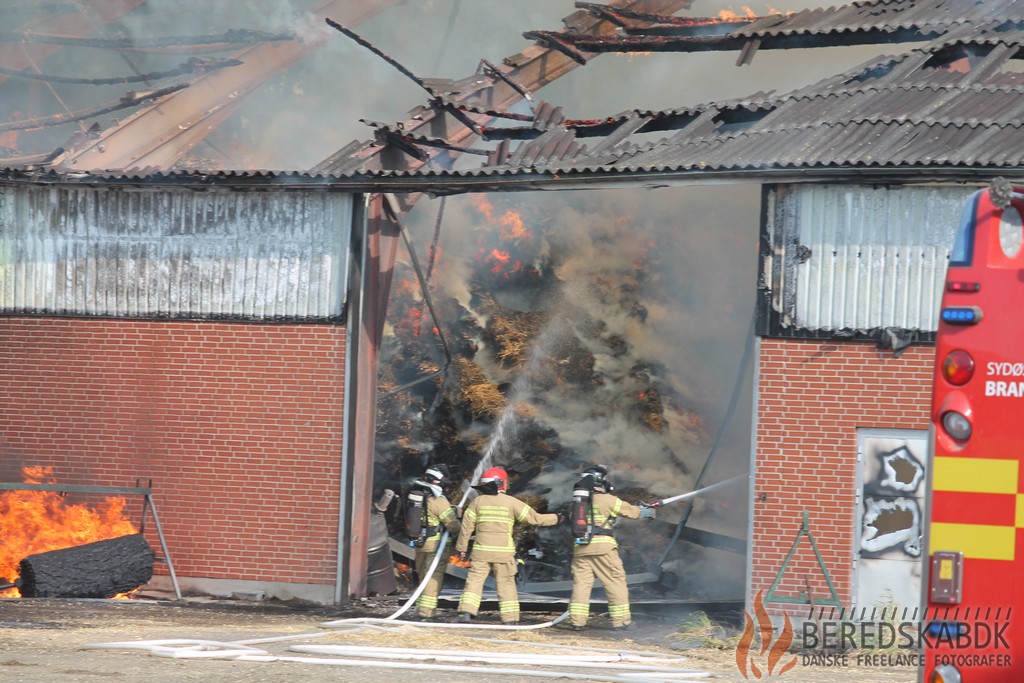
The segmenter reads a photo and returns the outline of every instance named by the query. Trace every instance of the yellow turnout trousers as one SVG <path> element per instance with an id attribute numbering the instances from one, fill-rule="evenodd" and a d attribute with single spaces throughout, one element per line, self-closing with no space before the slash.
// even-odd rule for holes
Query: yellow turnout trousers
<path id="1" fill-rule="evenodd" d="M 423 591 L 417 601 L 416 605 L 420 616 L 425 618 L 432 616 L 438 604 L 438 597 L 441 590 L 448 561 L 446 546 L 445 551 L 446 556 L 440 559 L 434 571 L 430 576 Z M 415 567 L 417 576 L 422 580 L 430 566 L 436 553 L 436 546 L 434 551 L 417 550 L 415 557 Z"/>
<path id="2" fill-rule="evenodd" d="M 507 559 L 493 560 L 472 559 L 459 605 L 457 610 L 476 616 L 479 610 L 484 583 L 489 573 L 494 575 L 501 619 L 505 624 L 518 622 L 520 614 L 517 586 L 515 580 L 517 569 L 515 557 L 511 554 Z"/>
<path id="3" fill-rule="evenodd" d="M 591 593 L 596 575 L 603 585 L 608 602 L 608 611 L 612 627 L 624 626 L 631 623 L 628 588 L 626 581 L 626 574 L 618 551 L 613 549 L 609 552 L 595 555 L 575 555 L 572 562 L 573 589 L 569 605 L 570 619 L 573 626 L 585 626 L 589 617 Z"/>

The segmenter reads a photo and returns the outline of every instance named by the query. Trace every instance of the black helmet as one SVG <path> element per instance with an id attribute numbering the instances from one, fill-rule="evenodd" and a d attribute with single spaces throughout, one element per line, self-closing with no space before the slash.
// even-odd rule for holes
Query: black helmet
<path id="1" fill-rule="evenodd" d="M 430 483 L 439 484 L 449 476 L 449 471 L 446 465 L 440 463 L 429 466 L 425 471 L 423 475 L 424 480 Z"/>
<path id="2" fill-rule="evenodd" d="M 603 488 L 611 493 L 611 484 L 607 479 L 608 471 L 607 467 L 600 465 L 588 468 L 581 473 L 581 478 L 585 480 L 587 477 L 592 478 L 593 486 Z"/>

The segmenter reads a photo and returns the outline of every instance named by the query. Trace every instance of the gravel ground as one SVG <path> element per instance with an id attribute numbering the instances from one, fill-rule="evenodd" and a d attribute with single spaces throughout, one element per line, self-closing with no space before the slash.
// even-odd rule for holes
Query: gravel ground
<path id="1" fill-rule="evenodd" d="M 93 644 L 178 639 L 226 642 L 287 636 L 303 637 L 256 646 L 277 657 L 316 657 L 339 661 L 354 661 L 339 656 L 303 653 L 288 650 L 295 645 L 342 645 L 507 652 L 522 654 L 578 654 L 556 646 L 588 647 L 591 654 L 644 652 L 685 659 L 672 665 L 707 673 L 705 680 L 735 683 L 746 681 L 738 670 L 733 649 L 708 647 L 704 634 L 682 635 L 677 619 L 635 613 L 633 628 L 624 632 L 612 631 L 603 615 L 595 616 L 587 630 L 577 633 L 561 625 L 514 633 L 480 630 L 467 631 L 416 625 L 392 627 L 386 631 L 370 628 L 354 630 L 322 626 L 338 620 L 359 617 L 387 617 L 405 602 L 399 597 L 360 602 L 346 609 L 284 603 L 191 598 L 181 601 L 142 599 L 127 601 L 27 599 L 0 599 L 0 682 L 32 683 L 117 681 L 122 682 L 313 683 L 326 682 L 391 683 L 396 676 L 415 676 L 421 681 L 518 683 L 546 678 L 499 673 L 489 669 L 460 672 L 333 665 L 278 660 L 261 662 L 159 657 L 146 650 L 83 648 Z M 798 665 L 775 680 L 809 683 L 917 683 L 916 670 L 905 666 L 868 668 L 850 660 L 848 666 L 828 667 L 798 661 Z M 558 613 L 523 613 L 523 624 L 539 624 L 552 620 Z M 612 668 L 576 669 L 580 676 L 612 674 Z M 483 611 L 477 623 L 497 624 L 497 618 Z M 728 641 L 736 634 L 718 633 Z M 442 610 L 445 620 L 454 613 Z"/>

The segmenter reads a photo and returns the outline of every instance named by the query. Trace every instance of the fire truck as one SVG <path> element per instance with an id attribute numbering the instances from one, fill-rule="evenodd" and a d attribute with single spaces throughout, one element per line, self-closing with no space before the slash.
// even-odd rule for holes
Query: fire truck
<path id="1" fill-rule="evenodd" d="M 920 634 L 923 665 L 919 679 L 924 683 L 1002 683 L 1024 679 L 1024 624 L 1024 243 L 1024 188 L 999 179 L 971 196 L 965 205 L 947 271 L 938 325 L 931 411 L 931 460 L 925 544 L 927 548 L 922 597 L 924 617 Z"/>

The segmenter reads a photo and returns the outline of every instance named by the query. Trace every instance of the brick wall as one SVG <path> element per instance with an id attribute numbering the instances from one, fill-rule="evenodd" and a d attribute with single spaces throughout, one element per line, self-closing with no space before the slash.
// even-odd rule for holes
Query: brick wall
<path id="1" fill-rule="evenodd" d="M 802 511 L 808 511 L 809 525 L 843 605 L 849 605 L 852 597 L 852 564 L 854 556 L 857 480 L 857 428 L 896 429 L 927 429 L 934 346 L 909 346 L 898 359 L 891 350 L 880 349 L 871 344 L 763 339 L 760 348 L 756 437 L 756 466 L 752 541 L 751 592 L 770 589 L 800 529 Z M 805 594 L 805 577 L 817 598 L 830 595 L 810 544 L 805 536 L 789 564 L 775 593 L 786 595 Z"/>
<path id="2" fill-rule="evenodd" d="M 177 576 L 333 585 L 336 577 L 340 463 L 341 459 L 345 335 L 343 327 L 327 325 L 275 325 L 25 318 L 0 318 L 0 481 L 21 481 L 21 466 L 52 466 L 60 483 L 133 487 L 136 477 L 152 478 L 157 508 Z M 151 518 L 146 533 L 158 555 L 160 549 Z M 129 513 L 138 520 L 139 501 L 129 500 Z"/>

